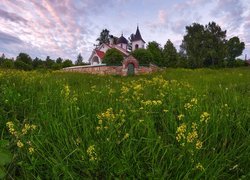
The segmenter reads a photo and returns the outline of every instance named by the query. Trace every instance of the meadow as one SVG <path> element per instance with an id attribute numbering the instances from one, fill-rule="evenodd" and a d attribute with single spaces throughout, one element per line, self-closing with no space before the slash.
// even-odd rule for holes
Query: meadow
<path id="1" fill-rule="evenodd" d="M 250 179 L 250 68 L 233 68 L 231 69 L 167 69 L 161 72 L 149 75 L 125 77 L 115 76 L 100 76 L 75 73 L 55 72 L 29 72 L 9 70 L 0 70 L 0 126 L 1 130 L 0 151 L 0 177 L 8 179 L 114 179 L 211 179 Z"/>

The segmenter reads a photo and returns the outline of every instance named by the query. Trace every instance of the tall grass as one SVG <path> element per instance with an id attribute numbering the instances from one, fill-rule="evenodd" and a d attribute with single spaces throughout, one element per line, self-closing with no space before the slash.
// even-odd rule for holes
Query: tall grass
<path id="1" fill-rule="evenodd" d="M 250 72 L 248 68 L 218 70 L 204 69 L 191 70 L 183 69 L 169 69 L 165 71 L 150 75 L 130 77 L 108 76 L 101 76 L 73 73 L 56 72 L 48 73 L 12 71 L 0 71 L 0 114 L 1 140 L 8 140 L 8 148 L 13 155 L 11 163 L 5 166 L 7 179 L 56 179 L 60 178 L 71 179 L 94 178 L 121 178 L 198 179 L 250 179 Z M 13 123 L 12 131 L 10 126 L 6 125 L 7 121 Z"/>

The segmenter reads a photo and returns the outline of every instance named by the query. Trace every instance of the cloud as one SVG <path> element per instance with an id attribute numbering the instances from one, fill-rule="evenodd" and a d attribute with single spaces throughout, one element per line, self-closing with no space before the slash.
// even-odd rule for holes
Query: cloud
<path id="1" fill-rule="evenodd" d="M 0 31 L 0 46 L 2 46 L 8 44 L 8 45 L 11 44 L 17 44 L 15 43 L 22 44 L 23 42 L 23 41 L 19 39 L 19 38 L 6 33 Z"/>
<path id="2" fill-rule="evenodd" d="M 26 23 L 27 21 L 26 19 L 19 16 L 14 13 L 8 12 L 1 9 L 0 10 L 0 17 L 1 17 L 7 20 L 19 23 L 21 22 Z"/>

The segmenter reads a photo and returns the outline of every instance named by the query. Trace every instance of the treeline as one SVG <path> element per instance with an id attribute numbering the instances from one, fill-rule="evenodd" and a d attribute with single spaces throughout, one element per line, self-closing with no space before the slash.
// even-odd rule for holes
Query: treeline
<path id="1" fill-rule="evenodd" d="M 25 70 L 45 69 L 58 70 L 63 68 L 72 66 L 77 65 L 86 65 L 86 63 L 84 63 L 81 54 L 78 54 L 75 64 L 73 64 L 72 60 L 68 59 L 63 59 L 60 57 L 59 57 L 55 60 L 51 59 L 49 56 L 44 60 L 37 57 L 34 59 L 33 59 L 26 53 L 19 53 L 15 60 L 13 59 L 6 58 L 4 54 L 0 57 L 0 68 L 14 69 Z"/>
<path id="2" fill-rule="evenodd" d="M 178 52 L 171 40 L 167 40 L 167 41 L 163 47 L 156 41 L 149 42 L 146 49 L 138 49 L 130 53 L 138 59 L 141 65 L 146 65 L 152 63 L 162 67 L 178 67 L 191 68 L 214 67 L 234 67 L 248 65 L 245 61 L 241 59 L 236 58 L 241 55 L 245 47 L 244 42 L 241 42 L 239 38 L 235 36 L 229 39 L 226 39 L 226 31 L 223 31 L 220 26 L 213 22 L 206 24 L 205 26 L 194 22 L 191 26 L 186 26 L 186 33 L 183 38 L 179 51 Z M 115 58 L 111 56 L 112 57 L 105 57 L 105 62 L 109 62 L 109 58 L 114 61 Z M 106 55 L 115 54 L 119 60 L 117 53 L 106 53 Z"/>

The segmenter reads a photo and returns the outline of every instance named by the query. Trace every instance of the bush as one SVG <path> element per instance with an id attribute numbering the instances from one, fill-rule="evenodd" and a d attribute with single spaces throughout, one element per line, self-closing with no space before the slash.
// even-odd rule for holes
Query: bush
<path id="1" fill-rule="evenodd" d="M 148 50 L 144 49 L 138 49 L 134 51 L 133 50 L 132 54 L 139 62 L 139 64 L 143 65 L 147 65 L 151 63 L 149 62 L 152 62 L 153 57 L 152 55 Z"/>
<path id="2" fill-rule="evenodd" d="M 118 50 L 114 49 L 109 49 L 106 53 L 104 57 L 103 62 L 104 63 L 108 65 L 120 65 L 122 64 L 123 56 Z"/>
<path id="3" fill-rule="evenodd" d="M 24 61 L 17 60 L 17 62 L 16 60 L 14 64 L 16 68 L 16 69 L 25 70 L 25 71 L 32 70 L 32 66 L 23 62 Z"/>

